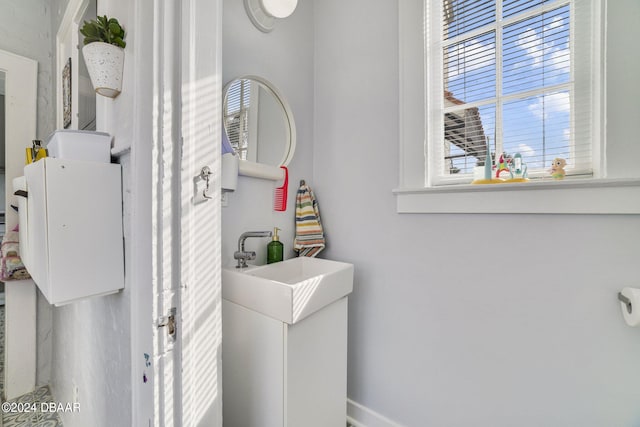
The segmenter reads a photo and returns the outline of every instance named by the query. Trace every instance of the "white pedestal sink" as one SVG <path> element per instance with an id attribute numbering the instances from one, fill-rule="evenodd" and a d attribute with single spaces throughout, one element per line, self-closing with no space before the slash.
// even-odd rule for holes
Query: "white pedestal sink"
<path id="1" fill-rule="evenodd" d="M 346 420 L 347 306 L 347 296 L 353 289 L 353 265 L 345 263 L 313 258 L 300 257 L 264 266 L 222 270 L 223 319 L 223 416 L 225 427 L 295 427 L 344 427 Z"/>
<path id="2" fill-rule="evenodd" d="M 316 311 L 347 295 L 352 291 L 353 277 L 353 265 L 345 263 L 315 258 L 299 257 L 277 263 L 255 267 L 222 269 L 222 297 L 245 307 L 290 324 L 294 324 Z"/>

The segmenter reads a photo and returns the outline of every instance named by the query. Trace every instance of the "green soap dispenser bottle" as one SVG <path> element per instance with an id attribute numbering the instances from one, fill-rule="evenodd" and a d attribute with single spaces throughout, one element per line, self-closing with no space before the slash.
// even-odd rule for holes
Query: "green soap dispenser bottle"
<path id="1" fill-rule="evenodd" d="M 278 232 L 281 229 L 274 227 L 273 237 L 271 242 L 267 245 L 267 264 L 283 261 L 283 252 L 284 246 L 279 240 Z"/>

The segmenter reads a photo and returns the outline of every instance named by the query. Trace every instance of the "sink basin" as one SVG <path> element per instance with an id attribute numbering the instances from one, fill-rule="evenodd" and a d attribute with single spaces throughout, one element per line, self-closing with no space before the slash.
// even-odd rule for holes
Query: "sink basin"
<path id="1" fill-rule="evenodd" d="M 287 323 L 293 324 L 352 292 L 353 284 L 353 264 L 315 258 L 299 257 L 276 263 L 255 267 L 251 266 L 242 269 L 234 268 L 222 268 L 222 298 Z"/>

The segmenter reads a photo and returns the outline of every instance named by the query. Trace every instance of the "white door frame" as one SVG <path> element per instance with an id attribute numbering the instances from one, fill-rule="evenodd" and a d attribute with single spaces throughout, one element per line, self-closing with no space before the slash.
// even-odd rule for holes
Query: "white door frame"
<path id="1" fill-rule="evenodd" d="M 131 280 L 132 362 L 132 425 L 149 426 L 222 426 L 221 385 L 221 333 L 220 180 L 221 150 L 221 50 L 222 0 L 143 0 L 136 3 L 136 49 L 151 48 L 150 56 L 136 55 L 136 82 L 152 78 L 153 84 L 138 83 L 136 97 L 141 100 L 141 108 L 137 110 L 135 137 L 153 141 L 151 151 L 140 152 L 132 145 L 133 191 L 137 195 L 132 204 L 133 224 L 146 220 L 149 226 L 132 231 L 133 239 Z M 175 342 L 166 339 L 166 328 L 157 328 L 157 321 L 171 306 L 177 306 L 177 336 Z M 193 200 L 194 190 L 203 191 L 203 183 L 197 179 L 203 166 L 210 167 L 209 193 L 212 199 L 202 202 Z"/>
<path id="2" fill-rule="evenodd" d="M 63 84 L 62 71 L 68 58 L 71 58 L 71 123 L 68 129 L 78 129 L 79 123 L 78 115 L 80 86 L 79 81 L 79 48 L 80 39 L 78 35 L 82 17 L 89 6 L 90 0 L 70 0 L 67 5 L 56 35 L 56 68 L 59 72 L 55 72 L 56 104 L 55 108 L 56 118 L 56 129 L 63 129 L 63 95 L 62 90 Z"/>
<path id="3" fill-rule="evenodd" d="M 5 230 L 12 230 L 18 223 L 18 215 L 9 205 L 17 205 L 16 198 L 13 194 L 13 178 L 23 174 L 25 150 L 36 137 L 37 103 L 37 61 L 0 50 L 0 71 L 5 73 L 5 201 Z M 12 399 L 33 390 L 36 380 L 36 297 L 35 284 L 30 280 L 5 282 L 5 354 L 4 391 L 6 399 Z"/>

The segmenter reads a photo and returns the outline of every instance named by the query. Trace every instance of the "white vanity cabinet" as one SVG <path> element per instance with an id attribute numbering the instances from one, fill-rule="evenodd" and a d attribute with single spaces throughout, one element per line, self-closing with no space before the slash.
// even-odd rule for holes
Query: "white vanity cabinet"
<path id="1" fill-rule="evenodd" d="M 50 304 L 62 305 L 82 298 L 113 293 L 124 287 L 124 271 L 121 166 L 117 164 L 55 158 L 45 158 L 24 167 L 27 189 L 26 213 L 22 208 L 20 214 L 21 220 L 20 227 L 21 239 L 26 237 L 26 252 L 22 254 L 24 262 L 35 282 Z"/>
<path id="2" fill-rule="evenodd" d="M 346 422 L 347 340 L 347 297 L 345 296 L 293 324 L 284 322 L 224 299 L 222 308 L 223 324 L 223 415 L 225 427 L 344 427 Z"/>

